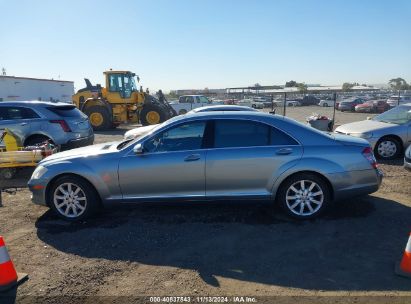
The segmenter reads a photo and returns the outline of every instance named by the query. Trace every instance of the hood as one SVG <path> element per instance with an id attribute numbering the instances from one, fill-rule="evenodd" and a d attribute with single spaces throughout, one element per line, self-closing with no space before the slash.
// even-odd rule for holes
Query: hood
<path id="1" fill-rule="evenodd" d="M 62 161 L 67 160 L 83 158 L 115 152 L 117 152 L 117 145 L 121 142 L 109 142 L 111 143 L 98 144 L 74 149 L 62 152 L 56 153 L 52 155 L 47 157 L 39 163 L 41 164 L 46 164 L 50 162 Z"/>
<path id="2" fill-rule="evenodd" d="M 396 128 L 398 125 L 381 122 L 373 120 L 363 120 L 365 121 L 361 121 L 345 124 L 340 126 L 336 128 L 336 132 L 347 134 L 356 133 L 363 133 L 376 131 L 382 129 Z"/>
<path id="3" fill-rule="evenodd" d="M 333 133 L 332 136 L 333 136 L 335 140 L 344 145 L 359 146 L 365 146 L 363 147 L 369 146 L 369 142 L 367 140 L 360 138 L 352 136 L 347 135 L 337 134 Z"/>

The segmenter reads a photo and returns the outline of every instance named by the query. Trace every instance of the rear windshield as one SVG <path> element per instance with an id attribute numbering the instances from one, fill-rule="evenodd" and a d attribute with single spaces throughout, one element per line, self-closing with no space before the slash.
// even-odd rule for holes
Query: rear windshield
<path id="1" fill-rule="evenodd" d="M 48 107 L 47 109 L 52 112 L 62 117 L 69 117 L 76 118 L 80 118 L 84 116 L 85 115 L 74 106 L 60 106 L 58 107 Z"/>

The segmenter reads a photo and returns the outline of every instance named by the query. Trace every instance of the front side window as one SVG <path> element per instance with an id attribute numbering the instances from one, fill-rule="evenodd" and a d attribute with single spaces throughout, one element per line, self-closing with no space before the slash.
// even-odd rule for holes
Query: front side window
<path id="1" fill-rule="evenodd" d="M 158 152 L 182 151 L 189 150 L 194 150 L 201 149 L 205 130 L 206 122 L 193 122 L 176 126 L 168 130 L 162 132 L 149 139 L 145 142 L 144 147 L 145 151 L 153 153 Z"/>

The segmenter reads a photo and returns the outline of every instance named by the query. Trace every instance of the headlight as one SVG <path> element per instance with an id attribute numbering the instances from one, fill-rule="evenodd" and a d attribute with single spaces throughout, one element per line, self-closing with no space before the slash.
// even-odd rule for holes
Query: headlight
<path id="1" fill-rule="evenodd" d="M 42 177 L 47 171 L 48 169 L 42 166 L 43 165 L 38 165 L 34 171 L 31 178 L 34 179 L 38 179 Z"/>
<path id="2" fill-rule="evenodd" d="M 350 133 L 349 135 L 362 138 L 364 139 L 368 139 L 372 137 L 372 133 Z"/>

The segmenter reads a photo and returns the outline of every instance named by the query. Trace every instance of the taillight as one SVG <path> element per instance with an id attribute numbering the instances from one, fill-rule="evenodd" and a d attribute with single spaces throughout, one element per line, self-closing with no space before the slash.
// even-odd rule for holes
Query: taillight
<path id="1" fill-rule="evenodd" d="M 362 153 L 364 157 L 368 160 L 371 166 L 375 169 L 379 168 L 378 167 L 378 165 L 372 150 L 371 147 L 367 147 L 363 149 Z"/>
<path id="2" fill-rule="evenodd" d="M 50 123 L 55 123 L 60 124 L 60 125 L 62 128 L 64 132 L 71 132 L 71 130 L 66 121 L 64 120 L 50 120 Z"/>

